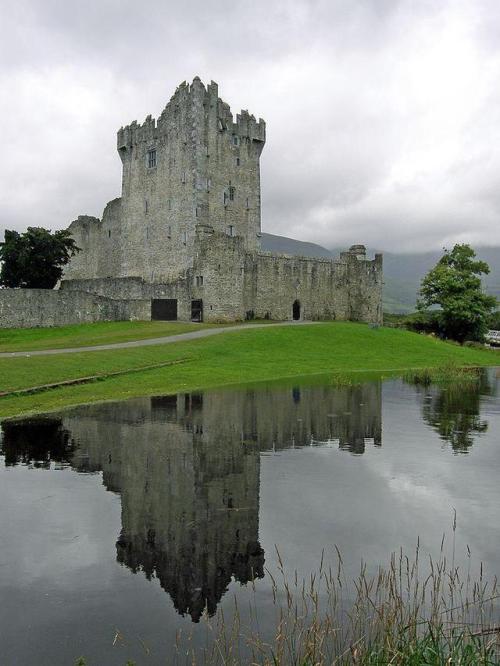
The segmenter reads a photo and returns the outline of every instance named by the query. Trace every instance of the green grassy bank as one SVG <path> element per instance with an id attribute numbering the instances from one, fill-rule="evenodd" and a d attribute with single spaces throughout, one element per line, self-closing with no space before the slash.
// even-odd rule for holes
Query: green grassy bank
<path id="1" fill-rule="evenodd" d="M 221 324 L 198 324 L 175 322 L 153 321 L 140 321 L 134 322 L 120 321 L 118 322 L 101 322 L 89 324 L 72 325 L 52 328 L 10 329 L 0 329 L 0 352 L 31 351 L 35 350 L 56 349 L 118 343 L 141 339 L 148 339 L 184 333 L 202 328 L 219 327 Z"/>
<path id="2" fill-rule="evenodd" d="M 117 376 L 88 384 L 59 388 L 30 395 L 0 397 L 0 417 L 47 411 L 81 403 L 191 390 L 234 384 L 275 380 L 279 378 L 320 375 L 330 376 L 355 372 L 402 372 L 410 368 L 437 367 L 452 363 L 460 365 L 500 365 L 500 355 L 496 352 L 462 347 L 398 329 L 372 329 L 365 325 L 344 322 L 306 326 L 264 328 L 224 333 L 208 338 L 147 347 L 56 355 L 0 359 L 0 391 L 9 391 L 83 377 L 133 369 L 178 360 L 183 362 L 174 365 Z M 50 347 L 48 336 L 44 341 Z M 53 329 L 54 336 L 58 335 L 57 329 Z"/>

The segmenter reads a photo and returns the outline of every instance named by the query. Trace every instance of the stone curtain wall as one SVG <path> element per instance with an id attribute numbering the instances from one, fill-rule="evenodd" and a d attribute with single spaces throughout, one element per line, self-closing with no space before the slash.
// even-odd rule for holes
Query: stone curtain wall
<path id="1" fill-rule="evenodd" d="M 151 316 L 150 300 L 115 300 L 86 292 L 37 289 L 0 289 L 0 328 L 22 328 L 58 326 L 88 322 L 131 320 L 149 320 Z"/>
<path id="2" fill-rule="evenodd" d="M 119 299 L 154 299 L 169 298 L 178 300 L 178 320 L 189 321 L 191 317 L 191 300 L 203 300 L 204 320 L 214 322 L 236 321 L 251 317 L 278 320 L 292 320 L 294 301 L 300 301 L 300 320 L 348 320 L 382 323 L 382 287 L 383 283 L 382 256 L 377 254 L 374 260 L 366 259 L 363 247 L 359 253 L 352 251 L 342 253 L 340 259 L 334 260 L 246 252 L 243 237 L 230 237 L 214 230 L 208 225 L 197 225 L 194 266 L 186 271 L 177 279 L 170 282 L 152 284 L 140 278 L 120 278 L 62 281 L 61 290 L 79 290 Z"/>

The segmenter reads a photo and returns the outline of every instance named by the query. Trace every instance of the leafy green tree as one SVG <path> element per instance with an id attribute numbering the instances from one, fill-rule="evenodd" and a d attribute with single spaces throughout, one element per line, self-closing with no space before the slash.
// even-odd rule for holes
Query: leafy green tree
<path id="1" fill-rule="evenodd" d="M 79 250 L 68 229 L 52 232 L 44 228 L 28 227 L 27 231 L 23 233 L 9 230 L 5 230 L 5 240 L 0 245 L 0 260 L 2 264 L 0 272 L 0 284 L 6 287 L 40 288 L 49 289 L 53 288 L 61 277 L 63 272 L 63 268 Z"/>
<path id="2" fill-rule="evenodd" d="M 461 342 L 466 340 L 483 341 L 492 311 L 497 305 L 497 299 L 482 292 L 481 275 L 489 273 L 489 265 L 483 261 L 477 260 L 474 250 L 468 244 L 458 244 L 450 251 L 446 251 L 437 264 L 424 278 L 421 285 L 418 308 L 421 312 L 434 305 L 441 308 L 432 313 L 438 327 L 438 331 L 441 336 Z"/>

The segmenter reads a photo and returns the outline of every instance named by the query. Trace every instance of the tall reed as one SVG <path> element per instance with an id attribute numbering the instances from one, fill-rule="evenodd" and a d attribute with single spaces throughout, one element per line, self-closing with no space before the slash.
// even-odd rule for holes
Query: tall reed
<path id="1" fill-rule="evenodd" d="M 486 582 L 481 568 L 475 580 L 469 570 L 462 574 L 452 561 L 448 561 L 442 548 L 438 558 L 422 561 L 418 544 L 411 560 L 402 551 L 392 555 L 387 568 L 380 568 L 375 575 L 368 575 L 366 565 L 362 565 L 359 575 L 354 581 L 348 582 L 341 554 L 336 550 L 334 565 L 326 563 L 323 553 L 319 568 L 306 579 L 300 579 L 295 572 L 288 574 L 279 551 L 277 576 L 267 573 L 272 583 L 274 619 L 270 626 L 262 626 L 257 607 L 252 608 L 250 622 L 243 621 L 236 601 L 231 619 L 222 610 L 213 618 L 205 617 L 209 638 L 206 647 L 200 651 L 177 642 L 175 663 L 216 665 L 257 664 L 269 666 L 377 665 L 483 665 L 500 664 L 500 629 L 499 592 L 496 579 Z"/>

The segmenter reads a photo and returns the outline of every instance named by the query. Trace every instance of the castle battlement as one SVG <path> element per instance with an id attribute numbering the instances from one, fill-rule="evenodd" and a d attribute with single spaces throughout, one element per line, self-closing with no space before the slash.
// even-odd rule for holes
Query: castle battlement
<path id="1" fill-rule="evenodd" d="M 205 111 L 217 121 L 217 128 L 219 132 L 240 138 L 265 143 L 265 121 L 261 118 L 257 121 L 255 117 L 246 110 L 242 110 L 236 116 L 235 122 L 229 105 L 218 96 L 218 84 L 212 81 L 206 88 L 199 78 L 195 77 L 192 84 L 182 83 L 178 87 L 157 120 L 149 114 L 142 125 L 135 120 L 129 124 L 119 129 L 117 135 L 117 150 L 121 151 L 143 142 L 150 142 L 187 123 L 191 123 L 196 120 L 196 115 Z"/>

